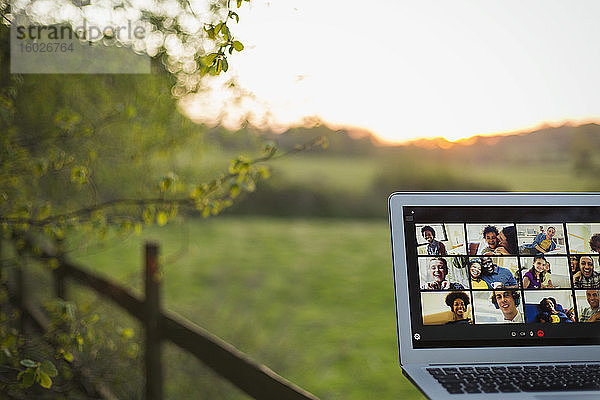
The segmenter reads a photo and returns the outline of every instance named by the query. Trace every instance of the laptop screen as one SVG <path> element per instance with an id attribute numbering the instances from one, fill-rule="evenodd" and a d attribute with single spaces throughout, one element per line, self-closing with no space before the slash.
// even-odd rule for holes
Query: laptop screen
<path id="1" fill-rule="evenodd" d="M 409 298 L 414 348 L 560 345 L 587 345 L 600 343 L 600 207 L 443 207 L 403 206 L 409 286 Z"/>

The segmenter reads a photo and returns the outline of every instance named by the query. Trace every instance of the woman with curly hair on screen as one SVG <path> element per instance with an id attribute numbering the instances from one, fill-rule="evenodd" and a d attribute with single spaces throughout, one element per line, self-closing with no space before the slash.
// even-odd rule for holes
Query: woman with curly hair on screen
<path id="1" fill-rule="evenodd" d="M 468 295 L 464 292 L 450 292 L 446 297 L 445 302 L 451 310 L 453 314 L 453 319 L 445 324 L 471 324 L 471 319 L 467 317 L 467 308 L 470 303 L 470 299 Z"/>
<path id="2" fill-rule="evenodd" d="M 481 258 L 476 258 L 470 260 L 468 264 L 468 270 L 470 275 L 471 285 L 471 289 L 489 289 L 490 286 L 482 277 L 485 272 L 482 268 L 482 262 Z"/>

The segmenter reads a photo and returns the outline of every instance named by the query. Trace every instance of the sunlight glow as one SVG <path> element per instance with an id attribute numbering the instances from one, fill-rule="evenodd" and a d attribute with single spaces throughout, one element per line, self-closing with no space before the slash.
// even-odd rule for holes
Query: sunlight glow
<path id="1" fill-rule="evenodd" d="M 246 119 L 263 128 L 278 130 L 303 123 L 307 117 L 317 118 L 332 126 L 357 126 L 371 131 L 386 141 L 402 141 L 423 137 L 443 137 L 454 140 L 480 134 L 491 134 L 522 130 L 545 124 L 557 125 L 569 121 L 596 121 L 600 119 L 600 49 L 594 40 L 600 36 L 600 25 L 596 21 L 600 11 L 600 1 L 584 0 L 573 3 L 560 0 L 497 0 L 493 1 L 459 0 L 362 1 L 326 2 L 314 0 L 265 2 L 256 0 L 240 9 L 240 23 L 231 29 L 246 46 L 244 51 L 231 57 L 229 75 L 212 80 L 209 85 L 214 90 L 185 101 L 183 107 L 193 119 L 202 122 L 223 120 L 230 129 Z M 221 85 L 232 77 L 254 96 L 235 105 L 236 94 L 221 89 Z"/>

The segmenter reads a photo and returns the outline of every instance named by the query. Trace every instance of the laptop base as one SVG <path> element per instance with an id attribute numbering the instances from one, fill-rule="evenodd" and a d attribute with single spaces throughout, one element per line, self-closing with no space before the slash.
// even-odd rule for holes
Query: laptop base
<path id="1" fill-rule="evenodd" d="M 526 399 L 547 400 L 570 399 L 588 400 L 600 398 L 600 385 L 598 381 L 600 374 L 599 363 L 572 363 L 474 364 L 468 365 L 462 364 L 424 365 L 402 366 L 403 373 L 427 398 L 438 399 L 442 398 L 479 400 L 488 399 Z M 578 382 L 577 386 L 570 386 L 572 390 L 566 390 L 568 382 L 574 385 Z M 535 391 L 538 386 L 541 391 Z M 564 388 L 555 389 L 560 386 Z"/>

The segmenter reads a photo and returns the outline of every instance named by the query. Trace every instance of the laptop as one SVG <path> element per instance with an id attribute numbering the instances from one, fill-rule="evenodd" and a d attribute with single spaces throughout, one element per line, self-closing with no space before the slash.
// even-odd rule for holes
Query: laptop
<path id="1" fill-rule="evenodd" d="M 600 399 L 600 322 L 599 292 L 600 286 L 600 194 L 536 193 L 412 193 L 392 193 L 389 204 L 399 357 L 402 371 L 429 399 Z"/>

